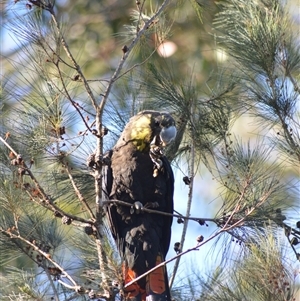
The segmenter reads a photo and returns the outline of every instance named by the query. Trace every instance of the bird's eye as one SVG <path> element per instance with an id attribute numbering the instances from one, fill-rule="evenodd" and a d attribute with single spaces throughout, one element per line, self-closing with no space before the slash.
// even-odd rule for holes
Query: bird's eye
<path id="1" fill-rule="evenodd" d="M 158 120 L 155 120 L 155 125 L 157 128 L 160 124 Z"/>

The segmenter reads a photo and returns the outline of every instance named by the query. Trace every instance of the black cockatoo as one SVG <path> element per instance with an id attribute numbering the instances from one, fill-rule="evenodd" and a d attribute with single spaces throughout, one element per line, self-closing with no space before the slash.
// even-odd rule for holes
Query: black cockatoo
<path id="1" fill-rule="evenodd" d="M 123 278 L 125 284 L 146 272 L 165 260 L 169 247 L 171 234 L 172 216 L 143 212 L 142 208 L 149 208 L 168 213 L 173 213 L 174 176 L 169 162 L 163 154 L 163 148 L 176 137 L 176 129 L 174 119 L 168 114 L 155 111 L 142 111 L 130 119 L 114 148 L 110 152 L 110 163 L 105 174 L 107 195 L 110 200 L 119 200 L 133 205 L 131 207 L 112 203 L 108 205 L 106 212 L 108 223 L 119 250 L 121 256 L 124 261 L 123 268 Z M 125 299 L 132 301 L 171 301 L 170 291 L 165 267 L 161 267 L 136 282 L 125 289 Z"/>

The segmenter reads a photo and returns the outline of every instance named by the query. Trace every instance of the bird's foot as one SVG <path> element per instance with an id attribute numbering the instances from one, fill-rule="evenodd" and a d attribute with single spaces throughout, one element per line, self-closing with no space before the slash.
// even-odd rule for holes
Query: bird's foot
<path id="1" fill-rule="evenodd" d="M 106 153 L 102 156 L 96 156 L 96 154 L 94 153 L 89 155 L 86 161 L 86 165 L 91 168 L 96 169 L 104 165 L 110 165 L 111 161 L 111 155 L 108 153 Z"/>
<path id="2" fill-rule="evenodd" d="M 161 168 L 163 164 L 161 159 L 159 158 L 163 156 L 163 151 L 161 147 L 155 145 L 151 145 L 151 149 L 150 150 L 149 155 L 151 159 L 154 164 L 154 170 L 153 175 L 155 178 L 158 174 L 158 172 Z"/>
<path id="3" fill-rule="evenodd" d="M 157 169 L 160 169 L 161 168 L 163 163 L 162 164 L 162 160 L 158 157 L 154 155 L 151 153 L 149 154 L 152 161 Z"/>
<path id="4" fill-rule="evenodd" d="M 137 202 L 133 202 L 135 203 L 131 206 L 130 211 L 131 214 L 135 213 L 139 214 L 143 209 L 144 207 L 142 203 L 138 201 L 135 201 Z"/>
<path id="5" fill-rule="evenodd" d="M 86 162 L 86 164 L 87 166 L 92 168 L 96 163 L 95 160 L 95 154 L 90 154 L 87 159 Z"/>

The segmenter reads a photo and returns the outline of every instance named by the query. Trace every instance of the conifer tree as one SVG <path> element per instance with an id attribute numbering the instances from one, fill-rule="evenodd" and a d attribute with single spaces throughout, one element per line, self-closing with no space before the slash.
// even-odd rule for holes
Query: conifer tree
<path id="1" fill-rule="evenodd" d="M 106 161 L 106 152 L 113 146 L 130 117 L 143 109 L 167 111 L 176 119 L 177 139 L 165 150 L 176 174 L 176 192 L 186 185 L 186 196 L 175 195 L 174 227 L 183 232 L 173 231 L 174 251 L 170 250 L 166 262 L 173 299 L 177 301 L 193 300 L 210 301 L 300 301 L 299 279 L 300 241 L 299 171 L 300 167 L 300 83 L 300 53 L 297 26 L 292 17 L 293 2 L 270 0 L 186 1 L 100 1 L 6 0 L 1 2 L 3 44 L 1 52 L 0 193 L 0 300 L 124 300 L 120 257 L 104 218 L 105 197 L 102 182 Z M 217 266 L 200 265 L 184 264 L 184 269 L 194 273 L 181 275 L 182 259 L 209 245 L 212 249 L 205 256 L 218 262 Z M 207 216 L 204 209 L 213 201 L 216 209 Z M 190 227 L 200 232 L 198 237 L 191 237 Z M 7 43 L 13 43 L 18 46 L 11 50 Z M 177 209 L 186 203 L 183 213 Z M 193 247 L 187 247 L 189 241 L 194 241 Z"/>

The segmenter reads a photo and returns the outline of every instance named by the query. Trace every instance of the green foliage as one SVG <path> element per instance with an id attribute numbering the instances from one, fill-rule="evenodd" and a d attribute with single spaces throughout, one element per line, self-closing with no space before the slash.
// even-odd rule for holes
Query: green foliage
<path id="1" fill-rule="evenodd" d="M 244 1 L 231 1 L 224 4 L 224 10 L 218 14 L 215 20 L 216 27 L 221 31 L 220 42 L 226 47 L 227 51 L 236 61 L 237 65 L 241 70 L 240 78 L 247 88 L 244 100 L 241 104 L 243 108 L 251 111 L 277 132 L 277 134 L 273 140 L 292 162 L 299 162 L 299 133 L 293 132 L 299 125 L 299 117 L 296 111 L 300 92 L 296 77 L 299 75 L 300 50 L 294 31 L 289 30 L 293 21 L 289 18 L 285 8 L 277 1 L 248 2 Z"/>
<path id="2" fill-rule="evenodd" d="M 224 43 L 229 52 L 237 61 L 242 63 L 248 70 L 252 70 L 263 75 L 269 75 L 273 73 L 278 53 L 278 45 L 286 38 L 285 35 L 289 22 L 286 15 L 283 11 L 279 1 L 272 1 L 251 2 L 243 1 L 233 1 L 225 2 L 224 7 L 215 20 L 216 27 L 223 33 L 220 37 L 220 41 Z M 222 32 L 222 28 L 227 31 Z"/>
<path id="3" fill-rule="evenodd" d="M 3 79 L 1 83 L 0 162 L 0 222 L 1 278 L 0 299 L 8 300 L 88 300 L 95 292 L 100 299 L 104 294 L 107 301 L 118 300 L 120 286 L 111 285 L 117 281 L 122 284 L 122 263 L 103 216 L 105 194 L 102 182 L 102 163 L 106 164 L 105 152 L 111 148 L 131 116 L 144 109 L 168 111 L 176 118 L 177 138 L 165 151 L 177 174 L 185 176 L 185 184 L 189 186 L 187 208 L 182 209 L 181 196 L 175 196 L 175 209 L 186 210 L 185 225 L 192 214 L 191 209 L 197 198 L 195 194 L 199 184 L 201 199 L 197 205 L 197 225 L 209 225 L 205 239 L 190 250 L 201 249 L 212 240 L 211 261 L 222 262 L 216 270 L 214 266 L 196 267 L 188 279 L 171 270 L 175 278 L 172 293 L 175 300 L 242 301 L 291 301 L 295 299 L 297 278 L 293 275 L 299 255 L 300 234 L 294 222 L 299 218 L 299 165 L 300 161 L 299 98 L 300 51 L 293 23 L 283 2 L 275 0 L 248 1 L 244 0 L 221 1 L 216 7 L 213 1 L 137 1 L 56 1 L 4 1 L 4 27 L 18 44 L 15 50 L 3 52 Z M 202 213 L 212 198 L 216 200 L 215 216 L 203 218 Z M 174 53 L 165 57 L 156 50 L 165 42 L 172 42 Z M 246 131 L 238 120 L 247 116 Z M 249 120 L 257 126 L 250 137 Z M 217 57 L 220 50 L 224 52 L 226 60 Z M 215 179 L 204 183 L 206 178 Z"/>
<path id="4" fill-rule="evenodd" d="M 211 276 L 209 281 L 204 283 L 204 289 L 199 300 L 219 301 L 240 300 L 256 300 L 260 301 L 283 300 L 294 300 L 295 293 L 293 290 L 294 277 L 291 273 L 291 262 L 285 262 L 286 252 L 283 246 L 284 243 L 282 237 L 274 236 L 267 226 L 264 233 L 258 232 L 254 232 L 255 241 L 249 244 L 245 255 L 242 261 L 236 262 L 232 267 L 224 269 L 217 268 L 215 272 Z M 203 283 L 203 279 L 198 279 Z"/>

